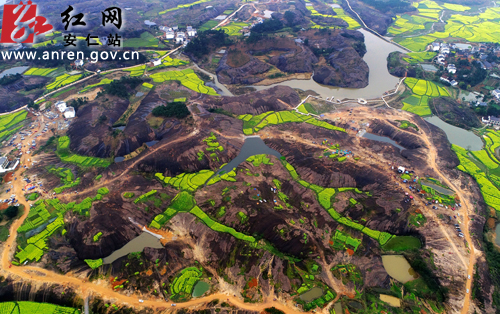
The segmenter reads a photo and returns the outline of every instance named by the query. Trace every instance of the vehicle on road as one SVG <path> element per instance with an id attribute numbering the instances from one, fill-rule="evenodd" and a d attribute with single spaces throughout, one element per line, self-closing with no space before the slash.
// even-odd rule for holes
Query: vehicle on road
<path id="1" fill-rule="evenodd" d="M 142 303 L 145 301 L 141 299 L 140 300 L 139 298 L 139 302 Z"/>

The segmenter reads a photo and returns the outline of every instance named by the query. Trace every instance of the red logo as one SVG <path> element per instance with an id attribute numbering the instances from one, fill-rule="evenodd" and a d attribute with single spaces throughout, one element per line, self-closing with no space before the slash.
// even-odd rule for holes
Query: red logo
<path id="1" fill-rule="evenodd" d="M 29 1 L 24 5 L 22 1 L 18 4 L 5 4 L 3 11 L 2 30 L 0 39 L 0 43 L 34 43 L 34 37 L 48 32 L 52 30 L 53 26 L 47 23 L 47 19 L 42 16 L 37 16 L 37 5 Z"/>

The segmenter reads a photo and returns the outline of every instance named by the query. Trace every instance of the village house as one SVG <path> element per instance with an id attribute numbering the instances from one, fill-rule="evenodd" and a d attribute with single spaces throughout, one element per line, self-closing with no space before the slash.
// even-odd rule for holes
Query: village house
<path id="1" fill-rule="evenodd" d="M 456 73 L 456 68 L 455 64 L 448 64 L 447 69 L 449 73 L 454 74 Z"/>
<path id="2" fill-rule="evenodd" d="M 438 51 L 440 50 L 440 44 L 437 42 L 433 42 L 432 45 L 432 50 L 437 52 Z"/>
<path id="3" fill-rule="evenodd" d="M 175 38 L 176 40 L 176 44 L 180 44 L 184 43 L 184 42 L 186 39 L 186 34 L 183 32 L 177 32 L 176 38 Z"/>
<path id="4" fill-rule="evenodd" d="M 73 118 L 75 117 L 75 112 L 74 107 L 68 106 L 70 107 L 67 107 L 63 114 L 66 119 Z"/>
<path id="5" fill-rule="evenodd" d="M 189 37 L 193 37 L 196 36 L 197 32 L 196 29 L 192 28 L 192 26 L 187 26 L 187 34 Z"/>
<path id="6" fill-rule="evenodd" d="M 496 117 L 492 116 L 488 116 L 488 117 L 486 120 L 483 116 L 482 118 L 482 122 L 485 124 L 490 125 L 500 126 L 500 119 Z"/>
<path id="7" fill-rule="evenodd" d="M 498 100 L 500 100 L 500 89 L 496 89 L 492 91 L 491 94 Z"/>
<path id="8" fill-rule="evenodd" d="M 59 112 L 63 113 L 66 109 L 67 107 L 66 102 L 62 101 L 57 101 L 59 102 L 56 102 L 55 106 L 58 110 Z"/>

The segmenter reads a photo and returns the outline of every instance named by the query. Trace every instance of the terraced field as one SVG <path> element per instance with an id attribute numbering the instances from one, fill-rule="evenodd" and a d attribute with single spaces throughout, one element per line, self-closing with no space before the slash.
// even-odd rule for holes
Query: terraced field
<path id="1" fill-rule="evenodd" d="M 75 164 L 82 167 L 102 167 L 107 168 L 112 162 L 108 159 L 99 158 L 95 157 L 83 156 L 71 153 L 69 149 L 70 140 L 68 136 L 63 136 L 58 139 L 58 145 L 56 153 L 62 161 Z"/>
<path id="2" fill-rule="evenodd" d="M 80 91 L 80 93 L 86 92 L 93 88 L 98 86 L 110 84 L 113 80 L 106 78 L 104 78 L 98 83 L 86 86 L 85 88 Z"/>
<path id="3" fill-rule="evenodd" d="M 158 47 L 158 39 L 154 37 L 151 33 L 147 32 L 143 32 L 140 36 L 139 38 L 128 38 L 124 39 L 122 43 L 124 48 L 125 47 L 135 48 L 142 47 L 151 48 Z"/>
<path id="4" fill-rule="evenodd" d="M 229 36 L 235 36 L 242 35 L 241 30 L 245 27 L 249 27 L 250 24 L 242 22 L 231 22 L 231 23 L 225 26 L 221 27 Z"/>
<path id="5" fill-rule="evenodd" d="M 11 302 L 4 302 L 0 303 L 0 313 L 3 314 L 81 314 L 80 310 L 74 308 L 66 307 L 61 306 L 48 303 L 41 303 L 29 301 L 13 301 Z"/>
<path id="6" fill-rule="evenodd" d="M 24 72 L 23 75 L 40 76 L 46 76 L 57 69 L 58 68 L 39 68 L 33 67 Z"/>
<path id="7" fill-rule="evenodd" d="M 194 91 L 205 94 L 217 96 L 218 95 L 213 88 L 205 86 L 205 83 L 196 75 L 192 69 L 186 69 L 179 71 L 172 71 L 160 72 L 149 75 L 154 82 L 158 83 L 162 83 L 169 80 L 177 81 L 184 86 Z"/>
<path id="8" fill-rule="evenodd" d="M 500 7 L 494 7 L 488 8 L 484 11 L 472 16 L 460 13 L 471 10 L 470 7 L 457 4 L 444 3 L 440 4 L 430 0 L 416 1 L 412 4 L 418 9 L 418 14 L 408 15 L 398 15 L 396 20 L 392 26 L 388 29 L 388 35 L 395 36 L 394 41 L 414 51 L 421 51 L 425 50 L 426 46 L 437 39 L 460 38 L 470 42 L 493 42 L 500 43 L 500 11 Z M 430 30 L 432 23 L 439 22 L 439 18 L 445 10 L 452 13 L 450 17 L 446 19 L 445 30 L 441 32 L 433 31 L 426 35 L 422 35 L 414 37 L 407 37 L 413 34 L 417 35 L 424 30 Z"/>
<path id="9" fill-rule="evenodd" d="M 418 115 L 423 116 L 431 115 L 433 113 L 429 107 L 429 99 L 433 97 L 449 97 L 450 95 L 447 89 L 443 86 L 441 86 L 433 82 L 429 81 L 412 78 L 406 78 L 404 83 L 412 90 L 413 94 L 403 100 L 403 110 L 414 113 Z"/>
<path id="10" fill-rule="evenodd" d="M 348 29 L 357 29 L 361 27 L 361 25 L 355 19 L 348 15 L 346 13 L 342 8 L 333 8 L 333 11 L 337 14 L 335 15 L 320 14 L 312 5 L 307 5 L 306 8 L 310 11 L 312 16 L 318 16 L 334 18 L 339 18 L 345 21 L 348 25 Z M 312 27 L 315 28 L 324 28 L 326 27 L 322 26 L 316 24 Z M 338 4 L 340 4 L 338 0 L 333 0 L 333 3 Z M 305 0 L 306 3 L 311 4 L 312 4 L 309 0 Z"/>
<path id="11" fill-rule="evenodd" d="M 427 52 L 419 52 L 407 53 L 407 55 L 411 58 L 404 58 L 404 60 L 410 63 L 413 63 L 408 60 L 414 60 L 418 62 L 424 62 L 432 60 L 437 54 L 437 52 L 431 52 L 425 51 Z"/>
<path id="12" fill-rule="evenodd" d="M 247 114 L 238 116 L 238 120 L 239 119 L 244 121 L 243 127 L 243 131 L 245 135 L 251 135 L 258 132 L 262 129 L 267 126 L 293 122 L 303 122 L 311 124 L 331 130 L 345 132 L 345 129 L 338 127 L 324 121 L 319 120 L 310 116 L 303 115 L 294 111 L 282 111 L 278 112 L 270 111 L 254 116 Z"/>
<path id="13" fill-rule="evenodd" d="M 480 187 L 484 199 L 487 205 L 500 212 L 500 162 L 496 156 L 495 152 L 498 147 L 500 147 L 500 134 L 498 131 L 488 130 L 490 131 L 483 136 L 486 144 L 482 150 L 469 152 L 463 148 L 456 145 L 452 145 L 452 148 L 455 152 L 460 160 L 460 164 L 457 168 L 462 171 L 471 175 L 476 181 Z"/>
<path id="14" fill-rule="evenodd" d="M 141 76 L 143 75 L 146 68 L 146 65 L 139 65 L 141 66 L 132 67 L 134 68 L 125 69 L 122 71 L 129 72 L 130 72 L 130 76 L 134 77 L 135 76 Z"/>
<path id="15" fill-rule="evenodd" d="M 46 88 L 47 90 L 51 90 L 59 88 L 74 82 L 78 80 L 82 77 L 82 74 L 72 75 L 67 74 L 63 74 L 55 78 L 55 81 L 47 85 Z"/>
<path id="16" fill-rule="evenodd" d="M 169 12 L 185 8 L 188 8 L 195 5 L 207 2 L 209 2 L 212 0 L 200 0 L 192 3 L 184 4 L 182 4 L 177 6 L 173 8 L 168 9 L 163 11 L 161 11 L 157 14 L 161 15 L 166 13 Z"/>
<path id="17" fill-rule="evenodd" d="M 15 133 L 20 129 L 21 129 L 23 125 L 23 121 L 25 121 L 28 111 L 22 110 L 17 112 L 6 115 L 0 116 L 0 143 L 6 139 L 10 136 Z"/>

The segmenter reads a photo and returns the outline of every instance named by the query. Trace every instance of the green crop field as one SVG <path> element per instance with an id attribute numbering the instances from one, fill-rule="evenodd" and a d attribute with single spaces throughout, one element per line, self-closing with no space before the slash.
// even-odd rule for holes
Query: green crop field
<path id="1" fill-rule="evenodd" d="M 143 86 L 150 89 L 154 87 L 154 85 L 146 82 L 145 82 L 141 85 Z"/>
<path id="2" fill-rule="evenodd" d="M 178 5 L 175 7 L 162 11 L 161 11 L 157 14 L 161 15 L 166 13 L 169 12 L 185 8 L 188 8 L 195 5 L 207 2 L 209 2 L 212 0 L 198 0 L 198 1 L 191 3 Z"/>
<path id="3" fill-rule="evenodd" d="M 383 247 L 384 250 L 389 251 L 396 251 L 396 252 L 408 250 L 413 249 L 418 249 L 421 247 L 421 243 L 419 239 L 415 237 L 409 236 L 398 236 L 394 237 L 386 243 Z"/>
<path id="4" fill-rule="evenodd" d="M 146 68 L 146 65 L 139 65 L 141 66 L 132 67 L 134 68 L 125 69 L 122 71 L 130 72 L 130 76 L 134 77 L 135 76 L 141 76 L 143 75 Z"/>
<path id="5" fill-rule="evenodd" d="M 460 163 L 457 167 L 460 170 L 471 175 L 475 179 L 479 186 L 484 199 L 487 205 L 500 212 L 500 192 L 498 184 L 500 183 L 497 179 L 498 177 L 493 174 L 487 174 L 476 165 L 471 159 L 468 154 L 466 150 L 458 146 L 453 144 L 452 147 L 456 154 L 459 159 Z M 488 163 L 493 160 L 489 159 Z"/>
<path id="6" fill-rule="evenodd" d="M 5 115 L 0 116 L 0 142 L 4 140 L 19 130 L 23 125 L 28 113 L 26 110 L 20 110 L 20 111 L 13 113 Z"/>
<path id="7" fill-rule="evenodd" d="M 406 14 L 402 15 L 398 15 L 394 23 L 388 30 L 389 36 L 395 36 L 394 41 L 414 51 L 423 51 L 428 44 L 438 39 L 458 38 L 470 42 L 500 42 L 500 26 L 498 22 L 500 19 L 500 7 L 489 7 L 483 12 L 479 12 L 474 15 L 465 15 L 461 12 L 470 11 L 470 7 L 457 4 L 452 4 L 448 3 L 440 4 L 430 0 L 424 0 L 422 1 L 416 1 L 412 4 L 417 8 L 417 13 L 410 15 Z M 445 16 L 446 27 L 443 32 L 432 31 L 425 35 L 418 35 L 422 30 L 430 30 L 432 23 L 438 22 L 443 10 L 446 10 L 452 14 Z M 408 37 L 413 34 L 417 35 L 414 37 Z"/>
<path id="8" fill-rule="evenodd" d="M 219 24 L 219 21 L 215 20 L 209 20 L 199 27 L 199 31 L 203 31 L 210 30 Z"/>
<path id="9" fill-rule="evenodd" d="M 153 195 L 157 193 L 157 190 L 152 190 L 148 192 L 143 194 L 135 199 L 134 202 L 134 204 L 136 204 L 143 201 Z"/>
<path id="10" fill-rule="evenodd" d="M 174 279 L 170 285 L 170 289 L 172 294 L 171 299 L 176 300 L 179 298 L 190 298 L 195 284 L 200 280 L 203 274 L 202 270 L 201 270 L 196 267 L 189 267 L 182 270 Z"/>
<path id="11" fill-rule="evenodd" d="M 189 61 L 178 59 L 172 59 L 171 57 L 167 56 L 162 60 L 162 64 L 158 66 L 154 67 L 151 68 L 156 69 L 163 67 L 177 67 L 189 64 Z"/>
<path id="12" fill-rule="evenodd" d="M 214 175 L 214 171 L 210 170 L 201 170 L 200 172 L 188 174 L 182 173 L 174 177 L 164 177 L 161 173 L 156 173 L 154 176 L 162 182 L 176 188 L 177 189 L 185 191 L 193 191 L 197 190 L 201 186 L 202 186 Z"/>
<path id="13" fill-rule="evenodd" d="M 80 310 L 73 308 L 69 307 L 65 307 L 53 304 L 47 303 L 43 303 L 28 301 L 13 301 L 9 302 L 0 302 L 0 313 L 3 314 L 81 314 Z"/>
<path id="14" fill-rule="evenodd" d="M 216 96 L 218 95 L 213 88 L 205 86 L 205 83 L 196 75 L 192 69 L 186 69 L 179 71 L 171 71 L 161 72 L 155 73 L 150 75 L 154 82 L 158 83 L 162 83 L 166 81 L 171 80 L 177 81 L 184 86 L 194 91 L 204 94 L 212 95 Z"/>
<path id="15" fill-rule="evenodd" d="M 158 39 L 154 37 L 151 33 L 147 32 L 143 32 L 140 36 L 140 38 L 127 38 L 122 41 L 123 47 L 137 48 L 140 47 L 158 47 Z"/>
<path id="16" fill-rule="evenodd" d="M 72 75 L 66 74 L 62 74 L 64 75 L 56 76 L 55 81 L 47 85 L 46 88 L 48 90 L 56 89 L 64 86 L 74 82 L 78 80 L 82 77 L 82 74 Z"/>
<path id="17" fill-rule="evenodd" d="M 308 115 L 303 115 L 292 110 L 293 111 L 283 111 L 277 112 L 271 111 L 254 116 L 247 114 L 238 116 L 238 120 L 239 119 L 244 121 L 243 126 L 243 131 L 245 135 L 251 135 L 258 132 L 265 127 L 271 125 L 275 125 L 292 122 L 303 122 L 311 124 L 331 130 L 345 132 L 345 129 L 341 128 L 320 120 Z"/>
<path id="18" fill-rule="evenodd" d="M 231 23 L 227 25 L 220 28 L 221 29 L 223 29 L 229 36 L 233 36 L 242 35 L 241 30 L 245 27 L 249 27 L 250 25 L 251 24 L 240 22 L 231 22 Z"/>
<path id="19" fill-rule="evenodd" d="M 335 15 L 331 15 L 323 14 L 319 13 L 315 8 L 314 10 L 314 6 L 306 6 L 307 9 L 311 12 L 311 16 L 318 16 L 335 18 L 339 18 L 345 21 L 348 25 L 348 29 L 356 29 L 361 27 L 361 25 L 355 19 L 348 15 L 346 13 L 341 7 L 339 8 L 333 8 L 333 11 L 337 14 Z M 323 26 L 315 25 L 314 24 L 313 28 L 324 28 Z M 307 3 L 312 3 L 308 0 L 304 1 Z"/>
<path id="20" fill-rule="evenodd" d="M 189 212 L 194 215 L 201 220 L 210 228 L 215 231 L 219 232 L 228 233 L 238 239 L 249 242 L 254 242 L 256 241 L 254 237 L 246 235 L 240 232 L 239 232 L 232 228 L 221 224 L 213 220 L 207 215 L 197 206 L 196 206 Z"/>
<path id="21" fill-rule="evenodd" d="M 413 78 L 406 78 L 404 83 L 412 90 L 413 94 L 402 101 L 403 105 L 403 110 L 414 113 L 418 115 L 423 116 L 431 115 L 432 112 L 429 106 L 429 98 L 434 97 L 449 97 L 450 95 L 448 91 L 445 87 L 439 85 L 431 81 L 421 80 Z"/>
<path id="22" fill-rule="evenodd" d="M 56 187 L 55 186 L 54 191 L 57 195 L 66 189 L 73 187 L 79 184 L 80 182 L 80 178 L 75 179 L 73 174 L 70 169 L 64 168 L 49 168 L 48 172 L 56 175 L 60 177 L 63 184 L 62 186 Z"/>
<path id="23" fill-rule="evenodd" d="M 424 62 L 432 60 L 437 54 L 437 52 L 414 52 L 412 53 L 407 53 L 408 56 L 413 59 L 419 62 Z"/>
<path id="24" fill-rule="evenodd" d="M 84 261 L 87 263 L 90 268 L 95 269 L 99 267 L 103 264 L 103 260 L 101 259 L 91 260 L 93 259 L 85 259 Z"/>
<path id="25" fill-rule="evenodd" d="M 112 162 L 108 159 L 99 158 L 95 157 L 83 156 L 71 153 L 69 147 L 70 140 L 68 136 L 63 136 L 58 139 L 58 145 L 56 153 L 62 161 L 70 163 L 76 164 L 81 167 L 102 167 L 107 168 Z"/>
<path id="26" fill-rule="evenodd" d="M 354 238 L 341 231 L 337 230 L 336 230 L 331 239 L 333 247 L 338 250 L 341 250 L 349 248 L 353 249 L 355 253 L 358 248 L 360 244 L 361 246 L 362 240 L 360 239 Z"/>
<path id="27" fill-rule="evenodd" d="M 86 92 L 91 89 L 95 87 L 103 85 L 110 84 L 113 80 L 105 78 L 98 83 L 90 85 L 87 86 L 80 91 L 80 93 Z"/>
<path id="28" fill-rule="evenodd" d="M 46 76 L 57 69 L 58 68 L 36 68 L 34 67 L 27 70 L 27 71 L 23 73 L 24 75 L 39 76 Z"/>

